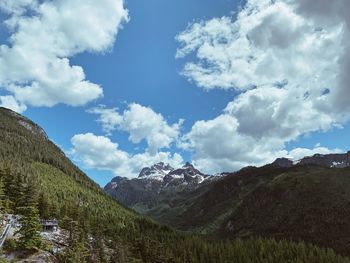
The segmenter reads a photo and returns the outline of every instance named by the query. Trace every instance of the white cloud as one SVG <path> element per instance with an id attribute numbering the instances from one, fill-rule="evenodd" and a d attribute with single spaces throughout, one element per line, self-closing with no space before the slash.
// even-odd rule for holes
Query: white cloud
<path id="1" fill-rule="evenodd" d="M 25 111 L 26 110 L 26 106 L 24 104 L 20 103 L 12 96 L 0 96 L 0 107 L 4 107 L 12 110 L 18 113 L 21 113 Z"/>
<path id="2" fill-rule="evenodd" d="M 99 115 L 98 121 L 102 126 L 103 131 L 106 132 L 107 135 L 111 135 L 112 132 L 116 130 L 118 125 L 122 122 L 123 118 L 122 117 L 118 112 L 118 108 L 106 108 L 106 106 L 102 105 L 99 106 L 91 109 L 90 108 L 87 112 L 92 114 L 96 114 Z"/>
<path id="3" fill-rule="evenodd" d="M 239 14 L 236 21 L 228 17 L 218 18 L 193 24 L 176 37 L 182 46 L 177 53 L 177 57 L 183 57 L 194 52 L 198 58 L 197 62 L 190 62 L 186 64 L 183 74 L 200 86 L 207 89 L 216 88 L 246 90 L 256 86 L 272 85 L 288 80 L 290 86 L 309 86 L 316 92 L 322 92 L 325 88 L 329 88 L 336 77 L 338 68 L 338 59 L 343 49 L 342 44 L 342 36 L 344 32 L 344 24 L 340 23 L 333 24 L 321 29 L 320 24 L 305 16 L 299 15 L 293 6 L 282 1 L 261 0 L 263 1 L 248 1 L 247 5 Z"/>
<path id="4" fill-rule="evenodd" d="M 190 132 L 183 137 L 182 148 L 192 149 L 194 161 L 205 171 L 222 168 L 229 171 L 249 164 L 258 165 L 272 161 L 275 157 L 310 153 L 318 150 L 325 152 L 330 150 L 318 147 L 312 150 L 298 149 L 289 153 L 285 149 L 285 144 L 297 139 L 301 135 L 320 130 L 324 131 L 340 126 L 350 119 L 349 91 L 350 47 L 350 9 L 347 1 L 343 0 L 330 1 L 322 0 L 317 5 L 306 0 L 248 0 L 245 7 L 238 13 L 237 19 L 229 17 L 218 18 L 193 24 L 177 36 L 180 46 L 176 56 L 181 59 L 191 54 L 196 55 L 196 60 L 186 63 L 182 74 L 206 90 L 218 88 L 226 90 L 232 89 L 240 94 L 227 105 L 221 116 L 214 119 L 195 123 Z"/>
<path id="5" fill-rule="evenodd" d="M 108 134 L 117 129 L 129 133 L 129 140 L 134 143 L 137 144 L 144 140 L 147 142 L 148 148 L 148 153 L 155 155 L 159 149 L 168 148 L 177 140 L 180 134 L 180 131 L 183 120 L 179 120 L 179 122 L 171 125 L 167 123 L 167 122 L 161 114 L 157 113 L 150 108 L 132 102 L 122 114 L 119 114 L 116 108 L 109 109 L 102 105 L 96 108 L 90 109 L 88 112 L 100 115 L 98 120 L 102 125 L 104 131 Z"/>
<path id="6" fill-rule="evenodd" d="M 0 3 L 0 10 L 9 14 L 9 18 L 5 21 L 11 35 L 8 46 L 4 44 L 0 46 L 0 86 L 12 93 L 16 100 L 27 105 L 51 107 L 59 103 L 63 103 L 74 106 L 79 106 L 98 98 L 103 95 L 102 87 L 87 80 L 82 67 L 71 65 L 69 58 L 79 53 L 86 52 L 104 52 L 109 50 L 113 45 L 117 33 L 123 22 L 128 21 L 128 12 L 123 6 L 123 0 L 102 0 L 97 2 L 93 0 L 62 0 L 46 1 L 24 0 L 15 1 L 5 0 Z M 30 15 L 26 14 L 30 10 Z"/>
<path id="7" fill-rule="evenodd" d="M 108 138 L 101 136 L 96 136 L 90 132 L 86 134 L 79 134 L 74 136 L 71 140 L 73 147 L 73 154 L 79 155 L 79 157 L 84 163 L 86 165 L 90 167 L 97 167 L 97 166 L 101 169 L 108 169 L 115 170 L 119 167 L 123 165 L 123 163 L 127 162 L 129 158 L 128 154 L 118 149 L 118 144 L 114 143 Z"/>
<path id="8" fill-rule="evenodd" d="M 118 144 L 112 142 L 109 138 L 101 136 L 97 136 L 91 133 L 79 134 L 74 136 L 71 140 L 73 146 L 72 153 L 76 158 L 83 162 L 84 165 L 90 168 L 111 171 L 114 175 L 132 178 L 137 176 L 143 167 L 152 165 L 159 162 L 163 162 L 168 163 L 176 167 L 182 165 L 183 161 L 181 156 L 177 154 L 172 154 L 168 152 L 159 152 L 154 155 L 149 154 L 148 152 L 132 155 L 120 150 Z"/>
<path id="9" fill-rule="evenodd" d="M 183 141 L 182 148 L 195 151 L 192 156 L 194 164 L 206 173 L 213 173 L 225 171 L 230 172 L 249 165 L 263 165 L 273 161 L 273 160 L 286 154 L 286 152 L 282 150 L 283 142 L 272 138 L 264 138 L 258 139 L 238 132 L 238 123 L 236 119 L 226 113 L 214 119 L 207 121 L 199 121 L 195 123 L 190 132 L 183 137 Z"/>

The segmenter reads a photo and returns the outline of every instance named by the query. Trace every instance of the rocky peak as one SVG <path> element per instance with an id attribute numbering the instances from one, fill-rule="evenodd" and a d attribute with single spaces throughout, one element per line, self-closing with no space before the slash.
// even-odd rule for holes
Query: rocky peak
<path id="1" fill-rule="evenodd" d="M 39 126 L 27 118 L 9 109 L 2 107 L 0 107 L 0 113 L 1 113 L 11 118 L 15 118 L 20 126 L 21 126 L 39 138 L 43 139 L 47 141 L 48 139 L 48 137 L 44 130 Z"/>
<path id="2" fill-rule="evenodd" d="M 272 164 L 279 167 L 288 168 L 293 166 L 293 161 L 287 158 L 279 158 L 275 160 Z"/>
<path id="3" fill-rule="evenodd" d="M 121 183 L 128 180 L 128 178 L 124 177 L 116 176 L 118 177 L 114 177 L 111 182 L 110 182 L 106 185 L 104 189 L 107 191 L 110 190 L 117 188 L 120 184 Z"/>
<path id="4" fill-rule="evenodd" d="M 143 179 L 148 178 L 150 179 L 163 180 L 164 177 L 170 172 L 174 170 L 174 168 L 169 165 L 162 162 L 160 162 L 150 167 L 146 167 L 142 169 L 138 177 L 138 178 Z"/>
<path id="5" fill-rule="evenodd" d="M 190 176 L 201 175 L 205 175 L 194 167 L 193 165 L 187 162 L 183 167 L 172 171 L 172 172 L 169 173 L 170 177 L 171 175 L 186 176 Z"/>

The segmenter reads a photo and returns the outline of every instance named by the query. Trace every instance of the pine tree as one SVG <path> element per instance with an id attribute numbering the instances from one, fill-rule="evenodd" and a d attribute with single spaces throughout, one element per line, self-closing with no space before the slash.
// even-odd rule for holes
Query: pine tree
<path id="1" fill-rule="evenodd" d="M 85 246 L 85 242 L 84 237 L 87 235 L 84 233 L 82 233 L 82 230 L 78 223 L 78 222 L 66 217 L 66 218 L 63 219 L 62 224 L 63 228 L 66 228 L 69 232 L 69 245 L 67 249 L 64 253 L 60 255 L 60 261 L 66 263 L 85 263 L 89 257 L 90 256 L 89 252 Z"/>
<path id="2" fill-rule="evenodd" d="M 61 260 L 59 261 L 66 263 L 86 263 L 89 256 L 89 252 L 85 247 L 83 243 L 78 241 L 74 241 L 74 242 L 70 244 L 68 249 L 65 252 L 60 258 Z"/>
<path id="3" fill-rule="evenodd" d="M 15 184 L 14 180 L 16 180 L 11 172 L 11 170 L 7 167 L 0 171 L 0 175 L 2 179 L 4 185 L 4 189 L 5 199 L 3 205 L 6 212 L 12 212 L 14 205 L 10 197 L 13 192 L 14 191 L 12 191 Z"/>
<path id="4" fill-rule="evenodd" d="M 19 244 L 22 249 L 29 250 L 40 248 L 42 245 L 42 240 L 40 234 L 41 226 L 39 220 L 39 214 L 38 209 L 34 206 L 28 206 L 26 207 L 21 207 L 20 211 L 22 215 L 20 219 L 21 229 L 17 232 L 20 234 L 19 243 Z"/>
<path id="5" fill-rule="evenodd" d="M 26 206 L 25 189 L 25 180 L 23 175 L 21 174 L 17 174 L 14 179 L 14 180 L 12 183 L 14 184 L 10 186 L 11 192 L 10 194 L 9 192 L 9 197 L 13 204 L 13 209 L 17 215 L 20 211 L 20 208 Z"/>

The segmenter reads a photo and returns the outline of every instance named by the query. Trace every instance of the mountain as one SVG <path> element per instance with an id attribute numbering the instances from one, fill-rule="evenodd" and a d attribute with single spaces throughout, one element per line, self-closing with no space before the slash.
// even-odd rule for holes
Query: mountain
<path id="1" fill-rule="evenodd" d="M 165 222 L 178 229 L 209 234 L 222 238 L 247 238 L 260 237 L 280 239 L 291 239 L 297 241 L 303 240 L 324 247 L 330 247 L 345 255 L 350 255 L 350 213 L 350 168 L 331 168 L 314 165 L 298 165 L 291 167 L 278 167 L 273 164 L 258 168 L 251 167 L 226 176 L 206 187 L 197 189 L 197 193 L 178 214 L 172 216 Z"/>
<path id="2" fill-rule="evenodd" d="M 124 205 L 134 209 L 139 212 L 145 213 L 167 203 L 176 196 L 182 196 L 189 192 L 192 192 L 200 186 L 208 183 L 219 177 L 205 175 L 188 162 L 182 167 L 176 169 L 167 164 L 161 162 L 148 167 L 143 168 L 137 178 L 131 179 L 120 177 L 116 177 L 109 183 L 105 186 L 104 190 L 110 195 Z"/>
<path id="3" fill-rule="evenodd" d="M 283 239 L 301 240 L 326 247 L 331 247 L 340 253 L 350 256 L 350 239 L 346 238 L 350 235 L 350 206 L 350 181 L 349 152 L 344 154 L 314 155 L 295 162 L 285 158 L 280 158 L 271 164 L 261 167 L 247 167 L 237 172 L 224 174 L 214 180 L 208 180 L 212 176 L 206 177 L 187 163 L 186 167 L 190 167 L 192 178 L 194 174 L 201 174 L 205 181 L 197 180 L 194 187 L 184 188 L 167 195 L 167 191 L 164 182 L 168 176 L 163 178 L 163 184 L 159 183 L 158 188 L 147 188 L 153 181 L 144 182 L 139 179 L 127 180 L 116 189 L 117 195 L 113 196 L 120 200 L 120 195 L 135 194 L 135 188 L 126 188 L 135 182 L 139 182 L 137 191 L 138 199 L 136 203 L 123 203 L 134 208 L 157 221 L 183 231 L 190 231 L 223 238 L 234 238 L 261 237 Z M 152 202 L 143 198 L 143 192 L 152 192 Z M 185 172 L 179 172 L 183 184 Z M 169 172 L 176 175 L 182 168 Z"/>
<path id="4" fill-rule="evenodd" d="M 24 248 L 17 246 L 17 241 L 6 242 L 4 247 L 0 254 L 0 262 L 6 262 L 2 254 L 23 257 L 12 259 L 17 262 L 28 262 L 35 258 L 34 262 L 43 255 L 50 255 L 44 259 L 54 262 L 125 262 L 166 263 L 233 262 L 238 258 L 243 262 L 261 262 L 261 258 L 265 258 L 267 263 L 287 262 L 329 262 L 350 263 L 349 259 L 337 255 L 331 250 L 326 250 L 309 245 L 287 241 L 279 242 L 263 239 L 226 241 L 212 240 L 200 235 L 180 233 L 158 224 L 124 207 L 110 197 L 96 184 L 66 157 L 64 153 L 52 142 L 41 128 L 30 120 L 18 114 L 4 108 L 0 108 L 0 210 L 9 213 L 21 213 L 23 207 L 36 207 L 42 219 L 58 218 L 61 229 L 70 233 L 68 242 L 59 244 L 64 249 L 55 254 L 49 246 L 22 251 Z M 187 180 L 184 176 L 196 177 L 197 172 L 193 173 L 194 169 L 182 167 L 183 183 Z M 117 185 L 130 180 L 123 178 L 116 178 L 113 183 Z M 209 185 L 202 182 L 199 186 Z M 174 175 L 179 176 L 178 171 Z M 141 180 L 151 180 L 146 178 Z"/>
<path id="5" fill-rule="evenodd" d="M 150 167 L 146 167 L 142 169 L 139 175 L 139 178 L 155 179 L 156 180 L 162 181 L 167 174 L 174 170 L 175 169 L 168 164 L 165 164 L 162 162 L 159 163 L 154 165 Z"/>

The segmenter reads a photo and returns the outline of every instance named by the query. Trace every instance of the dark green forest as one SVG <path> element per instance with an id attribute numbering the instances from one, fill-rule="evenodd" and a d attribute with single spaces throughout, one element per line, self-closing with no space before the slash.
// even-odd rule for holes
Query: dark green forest
<path id="1" fill-rule="evenodd" d="M 58 218 L 61 227 L 69 231 L 70 235 L 66 250 L 55 255 L 61 262 L 127 262 L 145 262 L 149 263 L 176 262 L 220 262 L 316 262 L 350 262 L 350 260 L 340 256 L 330 249 L 324 249 L 302 243 L 295 243 L 285 240 L 275 241 L 271 239 L 240 239 L 228 241 L 228 239 L 216 239 L 206 236 L 176 231 L 165 226 L 160 225 L 122 206 L 106 194 L 70 161 L 58 147 L 48 140 L 43 130 L 35 124 L 21 116 L 8 110 L 0 109 L 0 194 L 2 214 L 7 213 L 13 213 L 22 215 L 20 233 L 21 237 L 18 241 L 5 245 L 5 250 L 22 250 L 30 253 L 40 250 L 52 251 L 38 235 L 39 219 Z"/>

